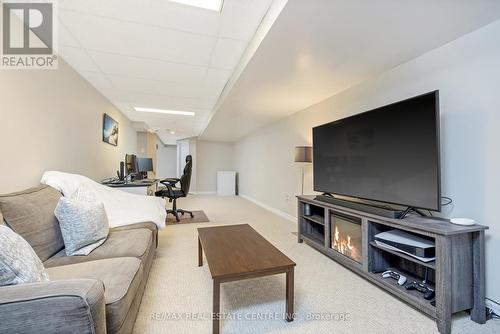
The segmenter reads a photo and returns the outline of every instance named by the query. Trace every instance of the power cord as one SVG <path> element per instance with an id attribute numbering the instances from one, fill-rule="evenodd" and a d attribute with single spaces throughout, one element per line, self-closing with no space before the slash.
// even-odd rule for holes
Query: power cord
<path id="1" fill-rule="evenodd" d="M 489 306 L 486 306 L 486 314 L 487 320 L 492 319 L 500 319 L 500 314 L 497 314 L 495 311 L 495 309 Z M 496 302 L 488 298 L 486 298 L 488 305 L 488 301 L 492 303 L 496 303 Z"/>
<path id="2" fill-rule="evenodd" d="M 488 307 L 486 309 L 486 317 L 488 320 L 491 319 L 500 319 L 500 316 L 495 313 L 494 310 Z"/>
<path id="3" fill-rule="evenodd" d="M 451 204 L 453 203 L 453 199 L 452 199 L 449 197 L 444 196 L 440 198 L 443 200 L 445 200 L 448 202 L 443 203 L 442 206 L 446 206 Z"/>
<path id="4" fill-rule="evenodd" d="M 443 205 L 441 206 L 446 206 L 451 204 L 453 203 L 453 199 L 449 197 L 443 196 L 441 198 L 442 202 L 444 199 L 446 202 L 441 204 Z M 430 210 L 426 210 L 428 213 L 430 217 L 434 217 L 434 216 Z"/>

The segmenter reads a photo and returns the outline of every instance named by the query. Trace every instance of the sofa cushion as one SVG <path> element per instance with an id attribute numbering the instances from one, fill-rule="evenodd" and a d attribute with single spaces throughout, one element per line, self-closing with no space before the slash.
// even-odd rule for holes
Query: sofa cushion
<path id="1" fill-rule="evenodd" d="M 109 227 L 105 209 L 103 204 L 98 202 L 85 201 L 81 201 L 74 199 L 62 197 L 59 202 L 54 212 L 59 222 L 65 246 L 65 251 L 68 256 L 79 255 L 87 255 L 104 242 L 109 232 Z"/>
<path id="2" fill-rule="evenodd" d="M 142 229 L 136 229 L 115 231 L 111 230 L 106 241 L 87 256 L 67 256 L 64 249 L 51 258 L 44 262 L 46 268 L 103 259 L 121 257 L 133 257 L 142 259 L 153 245 L 152 231 L 144 228 Z"/>
<path id="3" fill-rule="evenodd" d="M 155 223 L 151 222 L 142 222 L 144 223 L 139 223 L 122 226 L 113 228 L 110 230 L 113 231 L 129 230 L 133 229 L 146 228 L 152 231 L 153 235 L 153 240 L 156 247 L 158 246 L 158 227 Z"/>
<path id="4" fill-rule="evenodd" d="M 32 248 L 24 239 L 13 231 L 8 226 L 0 225 L 0 286 L 42 282 L 48 281 L 48 277 L 44 267 L 41 261 Z"/>
<path id="5" fill-rule="evenodd" d="M 4 195 L 0 195 L 0 210 L 6 222 L 13 230 L 24 238 L 32 247 L 42 261 L 46 260 L 64 248 L 64 245 L 58 221 L 54 215 L 54 210 L 61 196 L 59 192 L 52 188 L 47 186 L 33 188 L 20 192 Z"/>
<path id="6" fill-rule="evenodd" d="M 140 284 L 143 278 L 143 267 L 140 260 L 136 258 L 121 257 L 117 258 L 99 260 L 51 268 L 47 269 L 50 277 L 51 281 L 73 279 L 96 279 L 104 282 L 105 291 L 106 317 L 106 325 L 108 333 L 115 333 L 119 330 L 125 319 L 132 303 L 139 290 Z"/>

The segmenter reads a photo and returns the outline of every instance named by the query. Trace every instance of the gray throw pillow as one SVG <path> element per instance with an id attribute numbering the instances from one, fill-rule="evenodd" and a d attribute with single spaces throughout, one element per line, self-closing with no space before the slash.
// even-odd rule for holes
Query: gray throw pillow
<path id="1" fill-rule="evenodd" d="M 5 225 L 0 225 L 0 286 L 28 283 L 32 283 L 48 281 L 49 279 L 42 262 L 28 242 Z"/>
<path id="2" fill-rule="evenodd" d="M 68 256 L 79 255 L 87 255 L 105 241 L 109 232 L 109 226 L 104 204 L 90 200 L 86 201 L 71 198 L 61 197 L 54 213 L 59 222 L 65 246 L 65 251 Z"/>

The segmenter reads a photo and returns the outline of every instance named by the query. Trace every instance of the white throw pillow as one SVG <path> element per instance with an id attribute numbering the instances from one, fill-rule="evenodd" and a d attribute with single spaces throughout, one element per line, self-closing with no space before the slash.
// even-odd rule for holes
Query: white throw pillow
<path id="1" fill-rule="evenodd" d="M 44 282 L 49 280 L 47 273 L 40 259 L 27 241 L 13 231 L 9 227 L 0 224 L 0 286 L 28 283 Z"/>
<path id="2" fill-rule="evenodd" d="M 103 204 L 95 201 L 88 197 L 84 199 L 80 199 L 61 197 L 54 213 L 59 222 L 67 256 L 80 255 L 87 255 L 105 241 L 109 232 L 109 225 L 105 209 Z"/>

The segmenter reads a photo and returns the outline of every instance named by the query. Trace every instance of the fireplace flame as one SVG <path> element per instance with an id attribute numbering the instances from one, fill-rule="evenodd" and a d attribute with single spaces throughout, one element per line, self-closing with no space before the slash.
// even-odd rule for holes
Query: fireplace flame
<path id="1" fill-rule="evenodd" d="M 351 245 L 351 237 L 349 234 L 347 237 L 347 245 L 348 249 L 352 251 L 354 247 L 354 246 Z"/>
<path id="2" fill-rule="evenodd" d="M 340 235 L 340 232 L 337 225 L 335 227 L 333 244 L 332 248 L 345 255 L 357 261 L 361 260 L 360 259 L 360 254 L 353 244 L 352 246 L 351 240 L 351 236 L 348 234 L 344 239 L 344 237 Z"/>

